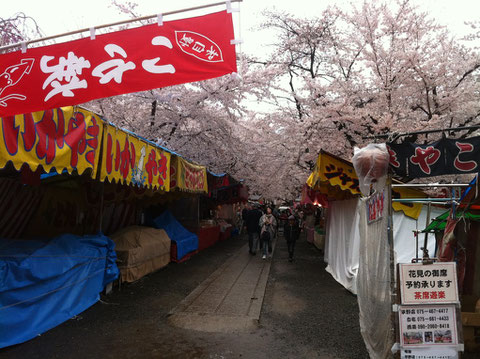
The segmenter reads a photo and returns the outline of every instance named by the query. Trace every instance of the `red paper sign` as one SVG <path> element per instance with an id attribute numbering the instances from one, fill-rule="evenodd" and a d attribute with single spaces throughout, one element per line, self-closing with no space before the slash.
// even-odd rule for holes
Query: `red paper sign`
<path id="1" fill-rule="evenodd" d="M 219 77 L 236 71 L 236 59 L 235 46 L 230 43 L 234 37 L 232 15 L 224 11 L 203 16 L 166 22 L 162 25 L 154 24 L 97 36 L 95 39 L 86 38 L 56 45 L 27 49 L 26 54 L 19 51 L 0 55 L 0 117 L 83 103 L 95 99 Z"/>

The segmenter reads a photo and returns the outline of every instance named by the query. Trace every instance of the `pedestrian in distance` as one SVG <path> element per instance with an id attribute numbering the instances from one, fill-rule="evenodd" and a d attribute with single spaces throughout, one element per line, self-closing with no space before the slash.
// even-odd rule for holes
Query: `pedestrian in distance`
<path id="1" fill-rule="evenodd" d="M 242 232 L 245 228 L 246 231 L 246 222 L 248 214 L 248 213 L 252 208 L 250 204 L 248 202 L 244 207 L 241 213 L 241 222 L 240 233 L 238 234 L 242 234 Z"/>
<path id="2" fill-rule="evenodd" d="M 246 214 L 245 222 L 248 235 L 249 243 L 249 253 L 255 256 L 258 243 L 260 230 L 259 222 L 261 217 L 262 217 L 262 213 L 259 209 L 255 207 L 255 208 L 249 210 Z"/>
<path id="3" fill-rule="evenodd" d="M 261 232 L 260 236 L 262 243 L 263 250 L 263 254 L 262 259 L 266 259 L 268 254 L 270 257 L 272 250 L 272 245 L 271 243 L 275 235 L 277 224 L 276 220 L 272 213 L 272 209 L 269 207 L 267 207 L 266 212 L 260 219 L 259 224 L 261 228 Z"/>
<path id="4" fill-rule="evenodd" d="M 295 244 L 300 235 L 300 228 L 299 223 L 295 217 L 296 216 L 290 215 L 288 219 L 284 226 L 284 235 L 287 242 L 287 246 L 289 255 L 289 262 L 293 261 L 294 254 Z"/>

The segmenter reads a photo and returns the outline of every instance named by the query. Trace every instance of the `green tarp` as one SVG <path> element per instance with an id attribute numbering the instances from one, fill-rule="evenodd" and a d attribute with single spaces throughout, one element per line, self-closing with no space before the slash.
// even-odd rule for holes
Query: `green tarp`
<path id="1" fill-rule="evenodd" d="M 422 232 L 439 231 L 441 231 L 445 229 L 447 219 L 450 212 L 449 210 L 441 215 L 435 218 Z M 463 216 L 466 219 L 477 221 L 480 221 L 480 214 L 474 214 L 469 212 L 465 213 L 464 214 L 462 210 L 458 210 L 455 217 L 459 218 Z"/>

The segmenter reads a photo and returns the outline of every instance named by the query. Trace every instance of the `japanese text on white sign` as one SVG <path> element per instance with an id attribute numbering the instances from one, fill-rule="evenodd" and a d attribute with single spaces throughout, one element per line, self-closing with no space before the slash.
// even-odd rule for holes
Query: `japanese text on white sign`
<path id="1" fill-rule="evenodd" d="M 400 306 L 399 310 L 400 342 L 402 347 L 416 347 L 439 346 L 449 346 L 456 345 L 458 341 L 457 337 L 455 305 L 446 305 L 444 306 Z"/>
<path id="2" fill-rule="evenodd" d="M 446 262 L 444 263 L 437 263 L 428 265 L 418 264 L 400 264 L 401 298 L 402 304 L 429 304 L 436 303 L 441 304 L 458 302 L 457 277 L 455 263 Z"/>

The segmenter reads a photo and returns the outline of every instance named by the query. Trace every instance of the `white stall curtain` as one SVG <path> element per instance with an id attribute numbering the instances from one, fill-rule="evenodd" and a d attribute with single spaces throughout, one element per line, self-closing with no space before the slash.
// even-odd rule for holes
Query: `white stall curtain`
<path id="1" fill-rule="evenodd" d="M 357 293 L 357 288 L 356 283 L 359 259 L 359 253 L 360 235 L 358 230 L 360 215 L 357 207 L 361 204 L 359 199 L 351 199 L 353 200 L 337 201 L 332 202 L 328 212 L 326 237 L 325 254 L 324 259 L 328 264 L 326 270 L 341 284 L 348 290 L 355 294 Z"/>
<path id="2" fill-rule="evenodd" d="M 328 213 L 324 261 L 329 264 L 326 269 L 337 281 L 354 294 L 357 294 L 357 276 L 359 261 L 360 234 L 359 229 L 360 211 L 359 206 L 365 207 L 365 204 L 358 199 L 331 202 Z M 426 227 L 427 207 L 423 206 L 418 221 L 407 216 L 401 211 L 393 213 L 394 243 L 397 263 L 410 263 L 416 254 L 416 243 L 413 230 L 422 229 Z M 431 257 L 435 254 L 435 237 L 430 234 L 427 247 Z M 445 209 L 432 207 L 430 218 L 432 219 L 442 214 Z M 419 247 L 423 247 L 424 239 L 423 233 L 419 238 Z M 419 248 L 419 256 L 422 257 L 422 252 Z"/>

